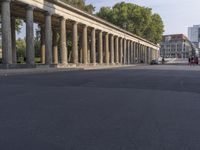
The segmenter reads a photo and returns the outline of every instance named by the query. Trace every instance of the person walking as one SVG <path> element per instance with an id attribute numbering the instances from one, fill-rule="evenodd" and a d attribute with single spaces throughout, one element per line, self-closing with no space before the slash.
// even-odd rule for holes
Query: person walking
<path id="1" fill-rule="evenodd" d="M 195 64 L 195 60 L 194 56 L 192 56 L 191 61 L 191 65 L 194 66 Z"/>
<path id="2" fill-rule="evenodd" d="M 165 60 L 163 56 L 162 58 L 162 64 L 166 63 L 165 62 Z"/>
<path id="3" fill-rule="evenodd" d="M 189 57 L 188 60 L 188 65 L 192 66 L 191 65 L 191 57 Z"/>
<path id="4" fill-rule="evenodd" d="M 195 57 L 195 65 L 198 65 L 199 61 L 198 63 L 198 57 Z"/>

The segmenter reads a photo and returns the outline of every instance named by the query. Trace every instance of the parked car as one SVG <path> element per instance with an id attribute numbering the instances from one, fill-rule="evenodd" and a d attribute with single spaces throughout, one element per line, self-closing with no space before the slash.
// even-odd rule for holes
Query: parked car
<path id="1" fill-rule="evenodd" d="M 158 63 L 159 65 L 158 60 L 152 60 L 151 63 L 151 65 L 158 65 Z"/>

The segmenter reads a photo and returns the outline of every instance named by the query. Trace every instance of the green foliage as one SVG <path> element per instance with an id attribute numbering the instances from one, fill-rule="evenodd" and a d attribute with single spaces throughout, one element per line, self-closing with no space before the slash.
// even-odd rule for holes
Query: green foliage
<path id="1" fill-rule="evenodd" d="M 95 12 L 95 7 L 91 4 L 87 5 L 86 5 L 84 9 L 85 11 L 91 14 L 93 14 L 94 10 Z"/>
<path id="2" fill-rule="evenodd" d="M 40 33 L 40 29 L 36 30 L 36 37 L 34 38 L 34 42 L 35 56 L 38 57 L 39 57 L 41 52 L 41 48 L 40 50 L 41 44 Z"/>
<path id="3" fill-rule="evenodd" d="M 22 20 L 18 19 L 16 19 L 16 30 L 19 34 L 21 32 L 22 24 L 23 26 Z"/>
<path id="4" fill-rule="evenodd" d="M 123 2 L 122 3 L 118 3 L 112 8 L 106 7 L 102 7 L 98 13 L 96 15 L 101 18 L 106 20 L 132 33 L 151 41 L 155 43 L 159 43 L 162 38 L 162 35 L 164 31 L 164 27 L 163 22 L 161 18 L 158 14 L 153 14 L 151 9 L 150 8 L 142 7 L 131 3 L 127 3 Z"/>
<path id="5" fill-rule="evenodd" d="M 110 22 L 114 22 L 113 16 L 114 17 L 112 10 L 111 11 L 110 7 L 102 7 L 99 12 L 98 14 L 97 12 L 97 16 L 101 18 Z"/>
<path id="6" fill-rule="evenodd" d="M 24 62 L 25 54 L 26 47 L 26 43 L 24 39 L 19 39 L 17 40 L 16 41 L 17 54 L 18 60 L 21 64 L 22 63 Z"/>
<path id="7" fill-rule="evenodd" d="M 85 4 L 85 0 L 62 0 L 62 1 L 67 3 L 75 7 L 87 12 L 91 14 L 95 11 L 95 7 L 91 4 L 87 5 Z"/>

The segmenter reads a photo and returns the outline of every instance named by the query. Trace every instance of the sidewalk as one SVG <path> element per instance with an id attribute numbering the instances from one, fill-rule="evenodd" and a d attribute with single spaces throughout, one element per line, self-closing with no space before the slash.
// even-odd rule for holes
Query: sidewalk
<path id="1" fill-rule="evenodd" d="M 0 76 L 5 76 L 16 75 L 33 74 L 41 74 L 46 73 L 63 72 L 75 71 L 94 70 L 99 70 L 114 69 L 132 67 L 137 65 L 108 65 L 110 66 L 104 65 L 97 65 L 95 66 L 80 66 L 76 67 L 60 68 L 37 68 L 21 69 L 0 69 Z"/>

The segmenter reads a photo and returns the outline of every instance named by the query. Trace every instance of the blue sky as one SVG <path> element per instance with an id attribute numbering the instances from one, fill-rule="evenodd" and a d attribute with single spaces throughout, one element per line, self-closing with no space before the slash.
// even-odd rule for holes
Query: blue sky
<path id="1" fill-rule="evenodd" d="M 86 0 L 87 3 L 91 3 L 95 6 L 98 11 L 101 6 L 113 6 L 115 3 L 123 1 L 137 4 L 143 6 L 149 7 L 153 9 L 153 12 L 160 14 L 164 22 L 165 26 L 165 34 L 170 34 L 183 33 L 187 36 L 187 28 L 188 26 L 192 26 L 194 24 L 200 24 L 200 12 L 199 14 L 200 8 L 200 0 Z"/>

